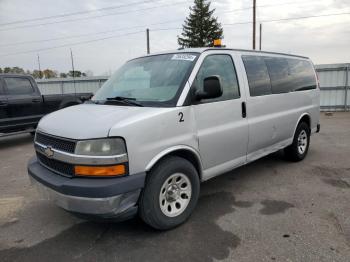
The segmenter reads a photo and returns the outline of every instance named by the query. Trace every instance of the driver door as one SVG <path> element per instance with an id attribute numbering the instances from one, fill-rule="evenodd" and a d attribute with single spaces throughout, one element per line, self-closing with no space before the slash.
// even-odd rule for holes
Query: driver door
<path id="1" fill-rule="evenodd" d="M 239 83 L 233 56 L 227 53 L 218 54 L 218 52 L 212 53 L 208 53 L 203 60 L 194 82 L 194 87 L 198 90 L 203 89 L 203 80 L 207 77 L 215 75 L 219 76 L 223 92 L 222 96 L 217 98 L 198 101 L 193 105 L 197 128 L 197 134 L 199 141 L 199 149 L 204 170 L 203 175 L 204 180 L 208 179 L 216 175 L 230 170 L 246 162 L 246 158 L 248 139 L 248 123 L 246 117 L 242 112 L 243 105 L 245 108 L 245 94 L 243 88 L 244 86 Z"/>

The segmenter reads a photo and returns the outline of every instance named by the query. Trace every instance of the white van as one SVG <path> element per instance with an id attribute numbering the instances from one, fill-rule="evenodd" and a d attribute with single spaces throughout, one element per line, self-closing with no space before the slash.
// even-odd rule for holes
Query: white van
<path id="1" fill-rule="evenodd" d="M 248 163 L 283 148 L 286 156 L 293 161 L 301 161 L 307 155 L 311 134 L 319 131 L 319 91 L 317 78 L 312 62 L 306 57 L 275 53 L 217 48 L 199 48 L 150 55 L 130 60 L 108 80 L 88 103 L 63 109 L 46 116 L 39 123 L 35 139 L 36 156 L 28 164 L 29 176 L 43 194 L 64 209 L 83 217 L 110 219 L 125 219 L 138 214 L 149 225 L 158 229 L 169 229 L 186 221 L 195 208 L 199 194 L 201 182 Z"/>

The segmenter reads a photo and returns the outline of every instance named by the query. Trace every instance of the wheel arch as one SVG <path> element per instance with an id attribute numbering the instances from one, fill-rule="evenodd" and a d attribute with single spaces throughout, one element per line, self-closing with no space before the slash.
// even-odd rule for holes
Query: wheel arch
<path id="1" fill-rule="evenodd" d="M 301 122 L 306 122 L 304 123 L 308 124 L 310 131 L 311 129 L 311 118 L 309 114 L 307 113 L 303 113 L 299 118 L 296 125 L 294 129 L 293 136 L 294 137 L 296 130 L 298 126 Z"/>
<path id="2" fill-rule="evenodd" d="M 150 171 L 157 163 L 166 157 L 171 156 L 178 156 L 183 158 L 191 162 L 196 169 L 198 173 L 200 180 L 202 180 L 202 166 L 201 159 L 199 153 L 193 148 L 185 145 L 181 145 L 179 146 L 175 146 L 162 151 L 158 154 L 150 161 L 146 167 L 146 172 Z"/>

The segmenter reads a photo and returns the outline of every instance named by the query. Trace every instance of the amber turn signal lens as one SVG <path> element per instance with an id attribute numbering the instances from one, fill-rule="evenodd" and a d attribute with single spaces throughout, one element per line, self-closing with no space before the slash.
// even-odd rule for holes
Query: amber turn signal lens
<path id="1" fill-rule="evenodd" d="M 75 175 L 80 176 L 119 176 L 124 175 L 126 174 L 126 170 L 125 165 L 121 164 L 122 165 L 106 166 L 75 166 Z"/>

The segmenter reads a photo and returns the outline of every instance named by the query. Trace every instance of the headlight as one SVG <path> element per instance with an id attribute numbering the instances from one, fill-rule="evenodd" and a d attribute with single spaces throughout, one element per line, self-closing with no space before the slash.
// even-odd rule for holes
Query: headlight
<path id="1" fill-rule="evenodd" d="M 126 153 L 126 148 L 124 140 L 120 138 L 108 138 L 106 139 L 87 140 L 85 141 L 78 141 L 77 146 L 76 144 L 75 154 L 79 155 L 100 156 L 108 156 L 124 154 Z"/>

